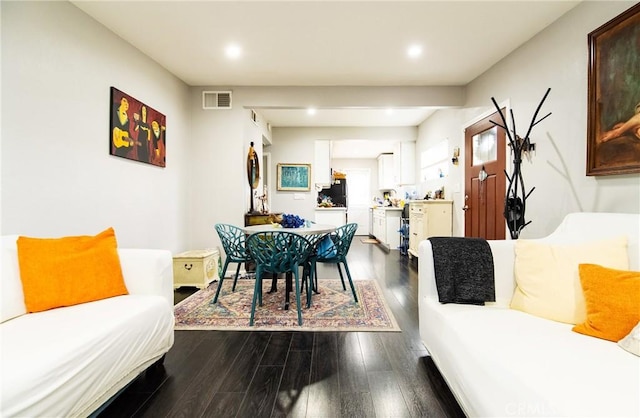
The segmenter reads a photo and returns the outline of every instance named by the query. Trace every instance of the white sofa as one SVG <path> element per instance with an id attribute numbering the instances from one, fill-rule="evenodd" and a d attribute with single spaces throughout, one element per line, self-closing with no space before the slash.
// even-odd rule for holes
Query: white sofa
<path id="1" fill-rule="evenodd" d="M 16 236 L 2 236 L 2 254 L 0 348 L 1 391 L 0 417 L 85 417 L 96 411 L 148 367 L 162 361 L 164 355 L 173 345 L 174 336 L 172 255 L 169 251 L 132 249 L 118 249 L 123 274 L 129 294 L 97 301 L 35 313 L 26 313 L 17 257 Z"/>
<path id="2" fill-rule="evenodd" d="M 572 332 L 572 325 L 549 320 L 508 308 L 515 288 L 514 267 L 514 240 L 488 241 L 494 257 L 496 302 L 481 306 L 439 303 L 435 281 L 432 250 L 430 241 L 421 242 L 419 248 L 419 323 L 421 339 L 463 410 L 469 417 L 540 416 L 611 417 L 640 416 L 640 358 L 622 349 L 616 343 Z M 540 242 L 571 244 L 623 235 L 628 235 L 629 268 L 639 271 L 639 251 L 640 214 L 575 213 L 568 215 L 554 232 Z"/>

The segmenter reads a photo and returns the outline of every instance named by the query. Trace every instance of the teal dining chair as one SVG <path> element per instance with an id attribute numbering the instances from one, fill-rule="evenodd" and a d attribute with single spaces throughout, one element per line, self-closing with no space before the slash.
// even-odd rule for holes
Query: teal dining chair
<path id="1" fill-rule="evenodd" d="M 256 301 L 262 307 L 262 276 L 264 272 L 276 274 L 285 273 L 292 273 L 294 281 L 298 321 L 298 325 L 302 325 L 301 297 L 300 299 L 301 290 L 299 269 L 308 257 L 312 245 L 302 236 L 292 232 L 282 231 L 268 231 L 251 234 L 247 239 L 246 245 L 249 253 L 256 264 L 256 278 L 251 310 L 250 327 L 254 324 Z"/>
<path id="2" fill-rule="evenodd" d="M 219 223 L 214 226 L 218 234 L 225 252 L 226 257 L 214 299 L 212 301 L 213 305 L 217 302 L 229 263 L 237 263 L 237 267 L 232 288 L 233 293 L 236 288 L 241 263 L 253 260 L 249 255 L 246 248 L 246 235 L 241 228 L 233 225 Z"/>
<path id="3" fill-rule="evenodd" d="M 346 288 L 344 278 L 340 265 L 343 265 L 355 302 L 358 303 L 357 295 L 350 273 L 346 257 L 349 250 L 358 225 L 357 223 L 350 223 L 339 227 L 332 233 L 328 236 L 333 243 L 333 246 L 329 245 L 322 245 L 322 240 L 318 241 L 314 254 L 309 257 L 310 271 L 309 283 L 313 288 L 317 293 L 318 286 L 317 280 L 317 270 L 316 263 L 336 264 L 344 291 Z"/>

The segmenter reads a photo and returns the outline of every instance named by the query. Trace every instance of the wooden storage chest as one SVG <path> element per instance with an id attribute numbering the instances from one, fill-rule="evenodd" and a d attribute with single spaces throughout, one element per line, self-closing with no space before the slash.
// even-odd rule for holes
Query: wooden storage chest
<path id="1" fill-rule="evenodd" d="M 213 281 L 218 279 L 219 251 L 216 249 L 207 249 L 203 250 L 191 250 L 173 256 L 174 288 L 178 288 L 182 286 L 193 286 L 201 289 L 205 288 Z"/>

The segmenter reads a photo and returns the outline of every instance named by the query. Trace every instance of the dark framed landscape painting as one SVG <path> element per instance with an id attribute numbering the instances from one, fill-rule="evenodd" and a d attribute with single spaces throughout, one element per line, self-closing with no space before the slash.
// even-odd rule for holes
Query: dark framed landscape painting
<path id="1" fill-rule="evenodd" d="M 588 35 L 589 58 L 588 81 L 587 176 L 640 173 L 640 2 Z"/>
<path id="2" fill-rule="evenodd" d="M 110 102 L 110 122 L 109 145 L 110 154 L 120 157 L 162 167 L 166 167 L 166 119 L 165 115 L 114 87 L 111 87 Z"/>

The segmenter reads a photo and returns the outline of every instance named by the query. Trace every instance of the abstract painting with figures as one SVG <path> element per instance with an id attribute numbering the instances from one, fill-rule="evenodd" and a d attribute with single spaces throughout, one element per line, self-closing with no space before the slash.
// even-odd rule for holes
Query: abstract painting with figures
<path id="1" fill-rule="evenodd" d="M 588 35 L 589 53 L 588 116 L 587 175 L 604 175 L 640 173 L 640 2 L 592 32 Z"/>
<path id="2" fill-rule="evenodd" d="M 109 144 L 110 154 L 121 157 L 162 167 L 166 167 L 166 140 L 165 136 L 166 126 L 166 116 L 114 87 L 111 87 L 110 104 L 110 123 Z"/>

